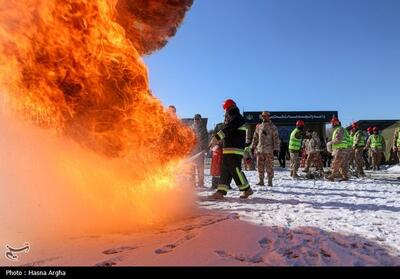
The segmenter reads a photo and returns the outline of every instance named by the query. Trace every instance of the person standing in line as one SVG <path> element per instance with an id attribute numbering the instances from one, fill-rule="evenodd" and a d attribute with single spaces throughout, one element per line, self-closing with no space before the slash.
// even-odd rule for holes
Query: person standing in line
<path id="1" fill-rule="evenodd" d="M 380 133 L 379 129 L 375 126 L 373 129 L 373 135 L 370 136 L 367 142 L 365 149 L 369 149 L 372 154 L 372 161 L 373 169 L 374 171 L 379 170 L 380 170 L 380 166 L 382 161 L 383 153 L 386 147 L 385 139 L 383 137 Z"/>
<path id="2" fill-rule="evenodd" d="M 365 169 L 371 170 L 373 168 L 372 159 L 372 151 L 370 149 L 366 149 L 365 151 L 367 155 L 368 161 L 367 165 L 366 163 L 367 168 Z M 368 127 L 367 132 L 368 136 L 367 134 L 367 139 L 368 141 L 369 137 L 373 135 L 373 127 Z"/>
<path id="3" fill-rule="evenodd" d="M 304 172 L 309 173 L 310 171 L 311 166 L 314 165 L 316 169 L 317 172 L 323 172 L 323 168 L 321 156 L 320 151 L 321 147 L 321 143 L 319 137 L 317 133 L 311 130 L 308 130 L 306 134 L 307 140 L 305 140 L 305 144 L 304 144 L 307 151 L 308 157 L 307 156 Z"/>
<path id="4" fill-rule="evenodd" d="M 205 152 L 207 151 L 208 137 L 207 129 L 206 128 L 202 121 L 202 118 L 200 114 L 196 114 L 194 117 L 192 128 L 196 136 L 197 143 L 193 151 L 193 155 L 200 153 L 195 160 L 192 169 L 192 178 L 195 186 L 199 188 L 204 188 L 204 168 Z"/>
<path id="5" fill-rule="evenodd" d="M 393 152 L 398 155 L 397 156 L 399 164 L 400 164 L 400 128 L 397 128 L 393 135 Z"/>
<path id="6" fill-rule="evenodd" d="M 358 127 L 357 123 L 353 123 L 352 125 L 353 135 L 353 144 L 352 149 L 353 147 L 355 165 L 358 177 L 359 176 L 365 176 L 364 169 L 364 163 L 363 154 L 366 143 L 362 130 Z"/>
<path id="7" fill-rule="evenodd" d="M 273 184 L 272 179 L 273 181 L 274 173 L 273 169 L 274 163 L 274 155 L 279 153 L 280 146 L 280 142 L 278 130 L 276 126 L 272 122 L 270 119 L 270 114 L 265 111 L 261 115 L 262 123 L 257 125 L 253 138 L 251 146 L 252 150 L 255 150 L 257 157 L 257 167 L 259 175 L 259 181 L 256 185 L 262 186 L 266 185 L 264 183 L 265 171 L 267 172 L 268 186 L 272 186 Z"/>
<path id="8" fill-rule="evenodd" d="M 300 152 L 302 147 L 302 143 L 304 127 L 305 124 L 303 120 L 298 120 L 296 124 L 296 127 L 292 132 L 290 136 L 289 147 L 290 156 L 291 176 L 293 178 L 299 178 L 298 174 L 297 173 L 300 166 Z"/>
<path id="9" fill-rule="evenodd" d="M 353 169 L 355 169 L 355 163 L 354 165 L 355 155 L 355 150 L 353 148 L 354 141 L 355 131 L 352 125 L 352 128 L 350 130 L 350 142 L 349 159 L 349 166 Z"/>
<path id="10" fill-rule="evenodd" d="M 341 126 L 339 119 L 333 117 L 331 121 L 332 126 L 333 130 L 332 140 L 329 144 L 332 148 L 334 158 L 332 164 L 332 173 L 328 176 L 326 178 L 331 181 L 335 181 L 336 178 L 341 177 L 341 181 L 345 181 L 349 180 L 348 172 L 348 168 L 346 166 L 346 160 L 348 163 L 348 151 L 350 144 L 350 136 L 346 129 Z"/>

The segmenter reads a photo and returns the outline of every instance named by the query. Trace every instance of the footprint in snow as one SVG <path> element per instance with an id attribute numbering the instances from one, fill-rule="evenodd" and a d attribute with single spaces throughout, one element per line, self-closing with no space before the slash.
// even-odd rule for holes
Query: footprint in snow
<path id="1" fill-rule="evenodd" d="M 121 247 L 113 248 L 103 251 L 102 253 L 107 255 L 114 254 L 122 253 L 123 252 L 132 250 L 137 249 L 137 247 L 123 246 Z"/>
<path id="2" fill-rule="evenodd" d="M 172 252 L 173 250 L 187 241 L 191 240 L 192 239 L 197 235 L 194 234 L 189 234 L 187 235 L 181 239 L 180 239 L 174 243 L 170 244 L 168 244 L 160 248 L 155 250 L 155 253 L 158 254 L 164 254 Z"/>
<path id="3" fill-rule="evenodd" d="M 271 240 L 269 240 L 269 239 L 265 237 L 258 241 L 262 249 L 263 248 L 267 248 L 270 243 L 271 245 Z"/>
<path id="4" fill-rule="evenodd" d="M 123 261 L 124 258 L 120 256 L 121 257 L 117 257 L 95 264 L 95 266 L 102 267 L 109 267 L 119 264 L 117 263 Z"/>

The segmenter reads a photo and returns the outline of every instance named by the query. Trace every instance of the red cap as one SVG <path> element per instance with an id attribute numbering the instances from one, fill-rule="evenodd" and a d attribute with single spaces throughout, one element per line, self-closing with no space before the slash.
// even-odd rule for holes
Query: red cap
<path id="1" fill-rule="evenodd" d="M 303 120 L 299 120 L 296 122 L 296 126 L 299 127 L 303 127 L 305 124 Z"/>
<path id="2" fill-rule="evenodd" d="M 373 130 L 373 128 L 372 127 L 368 127 L 367 131 L 370 132 L 374 131 Z"/>
<path id="3" fill-rule="evenodd" d="M 225 111 L 232 107 L 232 106 L 236 106 L 236 104 L 232 99 L 229 99 L 225 100 L 223 104 L 223 108 Z"/>
<path id="4" fill-rule="evenodd" d="M 357 129 L 358 128 L 358 124 L 355 122 L 353 123 L 352 124 L 352 129 Z"/>
<path id="5" fill-rule="evenodd" d="M 333 125 L 339 125 L 340 123 L 339 119 L 335 116 L 333 116 L 330 123 Z"/>

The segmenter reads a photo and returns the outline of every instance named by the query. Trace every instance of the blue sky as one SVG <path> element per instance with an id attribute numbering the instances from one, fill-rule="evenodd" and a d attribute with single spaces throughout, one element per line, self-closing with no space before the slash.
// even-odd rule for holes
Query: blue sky
<path id="1" fill-rule="evenodd" d="M 165 48 L 144 59 L 149 68 L 150 85 L 154 93 L 166 106 L 173 104 L 177 107 L 178 115 L 183 118 L 193 117 L 196 112 L 209 119 L 208 129 L 223 119 L 222 102 L 227 98 L 234 99 L 242 111 L 262 111 L 338 110 L 342 122 L 347 124 L 360 119 L 400 119 L 400 0 L 195 0 L 181 27 Z"/>

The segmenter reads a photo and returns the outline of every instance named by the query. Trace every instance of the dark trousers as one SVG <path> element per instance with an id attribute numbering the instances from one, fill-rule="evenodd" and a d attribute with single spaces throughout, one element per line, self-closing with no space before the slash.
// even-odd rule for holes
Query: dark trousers
<path id="1" fill-rule="evenodd" d="M 331 166 L 332 158 L 333 158 L 331 154 L 327 152 L 324 156 L 324 167 L 329 167 Z"/>
<path id="2" fill-rule="evenodd" d="M 286 166 L 286 152 L 280 152 L 278 158 L 279 163 L 282 168 L 285 168 Z"/>
<path id="3" fill-rule="evenodd" d="M 364 150 L 363 153 L 363 157 L 365 169 L 369 170 L 371 167 L 370 161 L 369 158 L 369 154 L 368 150 Z"/>
<path id="4" fill-rule="evenodd" d="M 222 170 L 218 187 L 218 191 L 225 195 L 227 192 L 232 179 L 234 180 L 240 191 L 244 191 L 249 190 L 250 186 L 247 179 L 245 175 L 242 171 L 241 164 L 242 166 L 242 156 L 234 154 L 223 154 L 222 161 Z"/>

